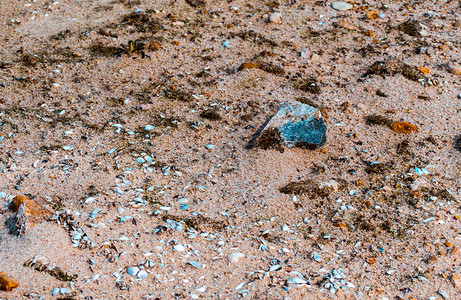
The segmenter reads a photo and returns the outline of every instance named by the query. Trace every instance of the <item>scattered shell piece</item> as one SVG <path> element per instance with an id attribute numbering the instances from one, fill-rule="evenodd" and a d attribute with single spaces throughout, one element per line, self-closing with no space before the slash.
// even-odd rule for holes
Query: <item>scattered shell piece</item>
<path id="1" fill-rule="evenodd" d="M 136 276 L 140 270 L 137 266 L 131 266 L 133 267 L 129 267 L 127 271 L 128 274 L 132 276 Z"/>
<path id="2" fill-rule="evenodd" d="M 175 251 L 181 252 L 187 249 L 185 248 L 187 247 L 182 246 L 184 245 L 178 244 L 173 247 Z"/>
<path id="3" fill-rule="evenodd" d="M 198 262 L 194 261 L 189 261 L 186 263 L 196 268 L 202 268 L 202 267 Z"/>
<path id="4" fill-rule="evenodd" d="M 148 277 L 148 273 L 144 270 L 140 270 L 136 275 L 138 278 L 142 279 L 146 279 Z"/>
<path id="5" fill-rule="evenodd" d="M 241 283 L 235 287 L 235 290 L 240 290 L 245 286 L 246 282 L 243 282 Z"/>
<path id="6" fill-rule="evenodd" d="M 308 283 L 307 281 L 299 277 L 292 277 L 294 278 L 290 278 L 287 282 L 288 284 L 299 285 L 304 285 Z"/>

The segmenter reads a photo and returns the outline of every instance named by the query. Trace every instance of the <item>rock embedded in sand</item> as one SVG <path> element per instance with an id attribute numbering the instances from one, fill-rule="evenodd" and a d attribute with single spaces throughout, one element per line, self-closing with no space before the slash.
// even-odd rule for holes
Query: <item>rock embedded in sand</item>
<path id="1" fill-rule="evenodd" d="M 282 22 L 282 14 L 278 12 L 274 12 L 276 13 L 273 13 L 269 16 L 268 21 L 270 23 L 277 24 L 281 24 Z"/>
<path id="2" fill-rule="evenodd" d="M 461 67 L 455 66 L 451 67 L 447 70 L 452 74 L 457 75 L 461 75 Z"/>
<path id="3" fill-rule="evenodd" d="M 38 223 L 50 215 L 50 210 L 43 204 L 33 200 L 31 200 L 25 196 L 19 195 L 15 196 L 10 206 L 11 210 L 17 214 L 14 217 L 15 221 L 14 226 L 12 229 L 13 234 L 20 235 L 24 234 L 29 228 L 32 228 Z"/>
<path id="4" fill-rule="evenodd" d="M 227 258 L 228 258 L 229 262 L 234 263 L 238 262 L 241 259 L 245 256 L 244 253 L 238 252 L 234 253 L 229 254 Z"/>
<path id="5" fill-rule="evenodd" d="M 345 29 L 359 31 L 360 29 L 355 25 L 349 22 L 344 20 L 341 20 L 337 22 L 337 26 L 338 26 Z"/>
<path id="6" fill-rule="evenodd" d="M 279 107 L 277 112 L 270 120 L 254 141 L 254 145 L 263 149 L 275 148 L 282 152 L 281 143 L 288 148 L 297 147 L 311 149 L 315 149 L 323 146 L 326 140 L 326 134 L 327 128 L 324 122 L 321 114 L 319 110 L 306 104 L 296 103 L 286 103 Z"/>
<path id="7" fill-rule="evenodd" d="M 366 12 L 366 15 L 368 19 L 373 20 L 377 19 L 379 17 L 379 13 L 378 12 L 374 10 L 369 10 L 371 11 Z"/>
<path id="8" fill-rule="evenodd" d="M 450 280 L 454 287 L 458 289 L 461 288 L 461 275 L 458 273 L 453 273 L 450 279 Z"/>
<path id="9" fill-rule="evenodd" d="M 5 272 L 1 272 L 0 275 L 0 290 L 8 292 L 19 286 L 19 282 L 17 280 L 10 276 Z"/>
<path id="10" fill-rule="evenodd" d="M 398 133 L 405 134 L 409 134 L 413 132 L 418 132 L 418 130 L 417 126 L 407 122 L 395 122 L 390 125 L 391 129 Z"/>
<path id="11" fill-rule="evenodd" d="M 343 11 L 352 9 L 353 6 L 349 3 L 345 2 L 333 2 L 332 4 L 332 8 L 339 11 Z"/>

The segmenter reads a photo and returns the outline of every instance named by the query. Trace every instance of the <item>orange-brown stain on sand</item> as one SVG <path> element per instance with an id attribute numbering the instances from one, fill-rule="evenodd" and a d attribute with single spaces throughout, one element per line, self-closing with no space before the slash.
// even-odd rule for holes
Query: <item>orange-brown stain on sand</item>
<path id="1" fill-rule="evenodd" d="M 400 134 L 409 134 L 412 132 L 418 132 L 418 127 L 410 123 L 406 122 L 395 122 L 391 124 L 391 129 Z"/>

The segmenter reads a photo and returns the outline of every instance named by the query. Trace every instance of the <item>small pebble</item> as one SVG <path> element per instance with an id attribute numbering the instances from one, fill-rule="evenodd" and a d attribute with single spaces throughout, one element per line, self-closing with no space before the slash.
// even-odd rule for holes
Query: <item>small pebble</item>
<path id="1" fill-rule="evenodd" d="M 272 13 L 269 17 L 268 22 L 269 20 L 269 23 L 277 24 L 281 24 L 282 22 L 282 14 L 278 12 L 274 12 L 276 13 Z"/>
<path id="2" fill-rule="evenodd" d="M 455 288 L 461 288 L 461 277 L 459 273 L 453 273 L 450 279 L 451 282 Z"/>
<path id="3" fill-rule="evenodd" d="M 332 8 L 339 11 L 343 11 L 352 9 L 353 6 L 349 3 L 345 2 L 335 2 L 333 3 L 332 4 Z"/>
<path id="4" fill-rule="evenodd" d="M 215 146 L 211 144 L 207 144 L 205 147 L 207 148 L 205 149 L 213 149 Z"/>
<path id="5" fill-rule="evenodd" d="M 144 130 L 149 131 L 155 129 L 155 126 L 151 125 L 146 125 L 144 128 Z"/>
<path id="6" fill-rule="evenodd" d="M 234 263 L 238 262 L 241 259 L 245 256 L 244 253 L 237 252 L 235 253 L 229 254 L 227 258 L 228 258 L 229 262 Z"/>
<path id="7" fill-rule="evenodd" d="M 461 67 L 453 66 L 455 67 L 451 67 L 447 70 L 451 73 L 455 75 L 461 75 Z"/>
<path id="8" fill-rule="evenodd" d="M 0 291 L 4 291 L 8 292 L 19 286 L 19 282 L 15 279 L 8 275 L 7 274 L 6 272 L 1 272 L 0 275 Z"/>

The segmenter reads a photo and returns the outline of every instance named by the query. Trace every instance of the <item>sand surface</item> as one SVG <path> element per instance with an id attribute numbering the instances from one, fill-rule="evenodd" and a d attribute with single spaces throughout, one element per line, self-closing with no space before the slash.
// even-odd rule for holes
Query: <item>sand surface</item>
<path id="1" fill-rule="evenodd" d="M 461 77 L 458 73 L 461 59 L 461 6 L 459 1 L 350 1 L 352 8 L 344 11 L 333 10 L 331 1 L 183 1 L 101 0 L 23 1 L 1 0 L 0 7 L 0 210 L 0 269 L 21 283 L 12 292 L 0 292 L 0 299 L 198 299 L 459 299 L 461 295 L 461 212 L 460 195 L 461 131 Z M 326 145 L 316 150 L 248 147 L 255 135 L 282 103 L 300 101 L 320 109 L 328 128 Z M 14 214 L 8 204 L 19 194 L 48 206 L 52 213 L 17 237 L 9 232 Z M 24 264 L 39 254 L 73 278 L 64 281 Z M 416 126 L 417 131 L 398 133 L 392 123 L 403 121 Z M 136 266 L 143 272 L 129 275 L 128 268 Z"/>

